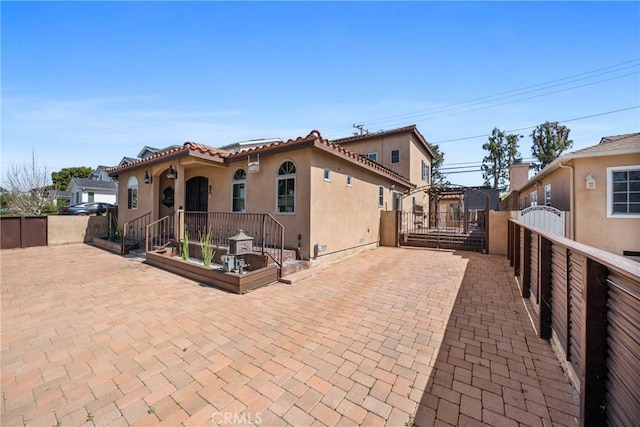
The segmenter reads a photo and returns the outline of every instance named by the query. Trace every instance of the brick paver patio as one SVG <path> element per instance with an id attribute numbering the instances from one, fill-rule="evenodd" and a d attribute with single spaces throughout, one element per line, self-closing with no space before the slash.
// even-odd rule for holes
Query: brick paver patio
<path id="1" fill-rule="evenodd" d="M 545 426 L 577 424 L 577 394 L 568 383 L 548 343 L 538 339 L 509 276 L 504 258 L 463 252 L 454 253 L 412 249 L 379 248 L 318 269 L 312 277 L 291 285 L 277 284 L 242 295 L 227 293 L 86 245 L 70 245 L 1 252 L 2 327 L 2 426 L 180 425 L 253 424 L 265 426 L 362 425 L 418 426 L 443 425 Z"/>

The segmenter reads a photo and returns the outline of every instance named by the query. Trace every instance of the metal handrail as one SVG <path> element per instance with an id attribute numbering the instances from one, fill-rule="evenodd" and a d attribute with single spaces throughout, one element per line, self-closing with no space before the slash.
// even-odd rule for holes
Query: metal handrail
<path id="1" fill-rule="evenodd" d="M 151 212 L 148 212 L 123 224 L 123 235 L 121 239 L 122 250 L 122 254 L 126 253 L 127 248 L 137 245 L 146 240 L 146 227 L 151 217 Z"/>
<path id="2" fill-rule="evenodd" d="M 175 240 L 175 214 L 171 214 L 151 223 L 146 226 L 146 242 L 145 249 L 147 252 L 152 250 L 156 247 L 164 247 Z"/>
<path id="3" fill-rule="evenodd" d="M 214 244 L 223 247 L 229 247 L 229 238 L 236 234 L 240 230 L 253 238 L 253 250 L 268 256 L 282 269 L 284 254 L 284 227 L 272 216 L 268 214 L 213 212 L 186 212 L 180 211 L 181 219 L 180 224 L 185 226 L 189 240 L 197 240 L 203 233 L 208 231 L 214 238 Z M 179 233 L 178 239 L 182 241 L 183 233 Z"/>

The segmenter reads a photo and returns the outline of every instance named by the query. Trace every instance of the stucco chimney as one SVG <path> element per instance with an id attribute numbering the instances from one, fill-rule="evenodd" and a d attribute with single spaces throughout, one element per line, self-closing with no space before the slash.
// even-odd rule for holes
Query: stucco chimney
<path id="1" fill-rule="evenodd" d="M 509 168 L 509 188 L 511 192 L 518 190 L 525 185 L 529 178 L 529 173 L 530 163 L 513 163 Z"/>

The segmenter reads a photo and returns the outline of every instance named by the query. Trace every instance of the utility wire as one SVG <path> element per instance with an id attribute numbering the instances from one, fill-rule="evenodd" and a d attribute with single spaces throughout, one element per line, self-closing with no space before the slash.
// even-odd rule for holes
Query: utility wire
<path id="1" fill-rule="evenodd" d="M 640 104 L 635 106 L 629 107 L 595 114 L 586 116 L 558 121 L 558 123 L 564 123 L 581 120 L 621 112 L 640 108 Z M 432 142 L 432 144 L 439 144 L 458 141 L 481 138 L 488 137 L 492 134 L 484 134 L 482 135 L 478 135 L 466 137 L 444 140 Z M 506 133 L 516 132 L 524 130 L 533 129 L 539 125 L 537 125 L 503 131 Z"/>
<path id="2" fill-rule="evenodd" d="M 527 86 L 517 89 L 506 91 L 491 95 L 476 98 L 466 101 L 447 105 L 443 107 L 439 107 L 421 111 L 365 121 L 367 123 L 387 122 L 393 120 L 403 118 L 408 118 L 432 112 L 438 113 L 464 107 L 453 108 L 457 106 L 469 106 L 481 104 L 475 101 L 488 100 L 484 102 L 494 101 L 533 92 L 567 84 L 627 69 L 637 67 L 640 59 L 635 59 L 613 65 L 565 77 Z M 507 97 L 497 98 L 503 95 L 520 92 L 529 89 L 546 86 L 540 89 L 525 92 Z M 351 124 L 328 129 L 329 134 L 333 130 L 337 130 L 351 128 Z M 631 73 L 626 75 L 589 83 L 590 84 L 595 84 L 614 79 L 638 73 Z M 609 70 L 603 73 L 592 75 L 588 77 L 583 77 L 579 79 L 574 78 L 584 76 L 606 70 Z M 567 82 L 554 85 L 549 84 L 569 80 Z M 546 94 L 552 94 L 557 92 L 551 92 Z M 615 70 L 611 70 L 613 68 L 620 68 Z M 583 85 L 574 88 L 583 87 L 584 85 Z"/>

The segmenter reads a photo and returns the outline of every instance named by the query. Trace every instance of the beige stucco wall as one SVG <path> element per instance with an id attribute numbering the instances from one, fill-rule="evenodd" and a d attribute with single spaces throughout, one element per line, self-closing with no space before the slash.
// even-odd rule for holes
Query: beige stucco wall
<path id="1" fill-rule="evenodd" d="M 640 251 L 640 218 L 607 218 L 607 167 L 614 166 L 621 166 L 640 165 L 640 153 L 631 155 L 586 159 L 576 159 L 574 163 L 575 173 L 575 240 L 582 243 L 620 255 L 626 250 L 631 251 Z M 589 173 L 596 179 L 596 188 L 592 190 L 586 190 L 585 178 Z"/>
<path id="2" fill-rule="evenodd" d="M 108 232 L 108 224 L 106 216 L 93 216 L 51 215 L 47 217 L 48 225 L 48 245 L 58 245 L 76 243 L 85 243 L 92 242 L 94 237 L 106 237 Z"/>
<path id="3" fill-rule="evenodd" d="M 607 218 L 607 167 L 640 165 L 640 153 L 624 155 L 586 158 L 577 158 L 566 163 L 574 169 L 561 168 L 538 180 L 538 205 L 544 205 L 544 188 L 549 182 L 552 186 L 551 206 L 567 212 L 567 236 L 578 242 L 620 255 L 625 251 L 640 251 L 640 218 Z M 527 208 L 530 202 L 530 192 L 536 189 L 534 184 L 522 189 L 519 202 L 524 203 L 526 195 Z M 596 179 L 596 189 L 587 190 L 585 179 L 589 173 Z M 570 201 L 570 189 L 572 179 L 574 183 L 575 205 L 573 211 Z"/>
<path id="4" fill-rule="evenodd" d="M 316 244 L 326 246 L 326 252 L 317 255 L 323 256 L 355 247 L 377 243 L 380 239 L 380 211 L 393 209 L 393 193 L 390 185 L 395 184 L 394 190 L 401 192 L 407 190 L 387 178 L 383 177 L 317 150 L 311 160 L 311 214 L 310 229 L 311 257 L 315 256 L 314 248 Z M 329 182 L 324 180 L 325 167 L 331 170 L 331 178 Z M 379 207 L 379 186 L 383 186 L 383 205 Z M 352 187 L 346 185 L 348 174 L 352 176 Z"/>
<path id="5" fill-rule="evenodd" d="M 153 220 L 157 219 L 185 206 L 185 181 L 197 176 L 207 177 L 210 187 L 208 210 L 214 212 L 231 212 L 233 175 L 239 167 L 247 171 L 246 186 L 246 213 L 269 213 L 285 227 L 285 248 L 297 249 L 299 235 L 302 257 L 308 259 L 315 257 L 314 245 L 319 244 L 328 246 L 323 256 L 379 244 L 380 210 L 391 210 L 393 206 L 392 183 L 395 191 L 402 193 L 409 188 L 343 159 L 327 153 L 319 148 L 309 147 L 291 151 L 260 156 L 259 172 L 248 173 L 247 160 L 240 160 L 225 164 L 206 164 L 199 160 L 183 158 L 141 169 L 133 173 L 138 179 L 138 209 L 134 211 L 126 209 L 127 191 L 126 183 L 132 173 L 121 173 L 119 220 L 121 224 L 153 210 Z M 296 205 L 294 214 L 276 213 L 277 179 L 277 170 L 286 159 L 296 163 Z M 168 186 L 175 187 L 175 204 L 172 210 L 161 205 L 163 190 Z M 165 176 L 170 164 L 177 170 L 179 179 L 170 181 Z M 378 185 L 384 185 L 384 203 L 382 207 L 378 206 Z M 154 177 L 152 184 L 144 184 L 145 169 Z M 324 168 L 331 169 L 331 182 L 324 182 Z M 417 203 L 426 203 L 426 196 L 421 193 L 415 195 Z M 411 198 L 407 198 L 402 206 L 406 210 L 411 210 Z M 347 187 L 346 181 L 348 175 L 352 175 L 352 187 Z"/>
<path id="6" fill-rule="evenodd" d="M 520 194 L 520 201 L 519 206 L 523 209 L 530 206 L 531 200 L 531 192 L 537 192 L 538 206 L 545 206 L 545 189 L 546 185 L 551 184 L 551 206 L 563 211 L 567 212 L 571 210 L 570 201 L 570 179 L 571 173 L 569 169 L 564 168 L 560 168 L 555 170 L 548 175 L 540 179 L 534 181 L 527 186 L 521 189 Z"/>
<path id="7" fill-rule="evenodd" d="M 497 211 L 491 210 L 489 213 L 489 232 L 488 236 L 489 242 L 489 253 L 495 255 L 507 255 L 508 245 L 508 221 L 512 218 L 517 218 L 517 211 Z"/>
<path id="8" fill-rule="evenodd" d="M 401 134 L 350 142 L 343 146 L 349 150 L 355 153 L 363 155 L 374 152 L 378 153 L 378 163 L 408 179 L 418 187 L 429 184 L 422 181 L 422 160 L 431 166 L 431 158 L 423 144 L 410 134 Z M 396 149 L 400 150 L 400 162 L 396 164 L 391 164 L 391 151 Z"/>

